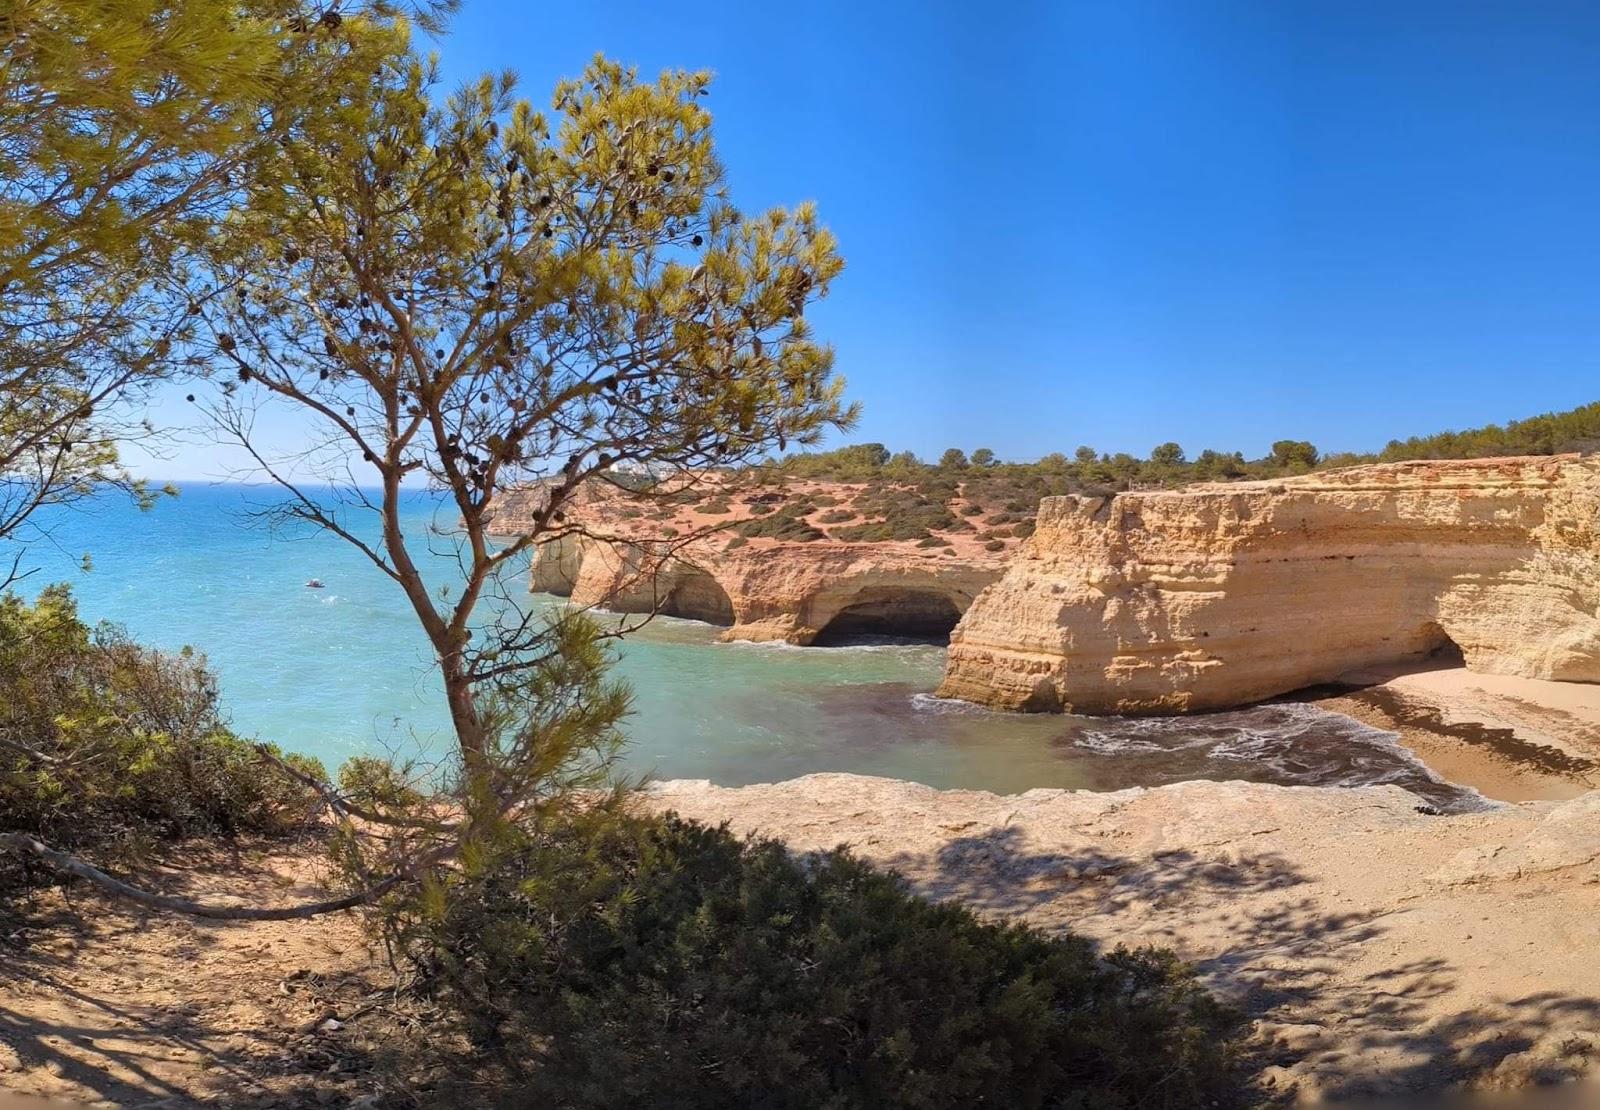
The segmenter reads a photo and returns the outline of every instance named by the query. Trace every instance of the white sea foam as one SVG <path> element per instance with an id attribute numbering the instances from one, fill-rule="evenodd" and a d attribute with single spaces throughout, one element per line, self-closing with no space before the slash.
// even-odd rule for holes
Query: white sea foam
<path id="1" fill-rule="evenodd" d="M 1165 745 L 1141 739 L 1135 736 L 1119 735 L 1096 730 L 1092 730 L 1084 733 L 1075 739 L 1074 745 L 1079 748 L 1103 754 L 1124 754 L 1138 752 L 1157 752 L 1169 750 Z"/>
<path id="2" fill-rule="evenodd" d="M 911 695 L 909 701 L 916 712 L 940 715 L 991 716 L 997 715 L 993 711 L 974 703 L 958 699 L 941 698 L 931 693 L 921 692 Z"/>
<path id="3" fill-rule="evenodd" d="M 1476 791 L 1444 780 L 1401 743 L 1398 735 L 1310 705 L 1287 703 L 1192 717 L 1125 720 L 1086 730 L 1074 738 L 1074 747 L 1106 757 L 1173 755 L 1183 754 L 1265 770 L 1274 781 L 1290 784 L 1345 786 L 1394 784 L 1422 793 L 1454 811 L 1478 810 L 1495 805 Z"/>

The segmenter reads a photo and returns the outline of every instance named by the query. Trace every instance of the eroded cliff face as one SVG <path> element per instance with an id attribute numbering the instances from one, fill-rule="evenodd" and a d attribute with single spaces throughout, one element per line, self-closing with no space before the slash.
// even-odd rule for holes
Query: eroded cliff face
<path id="1" fill-rule="evenodd" d="M 1099 713 L 1175 713 L 1239 705 L 1333 679 L 1359 668 L 1421 658 L 1455 644 L 1472 670 L 1562 680 L 1600 682 L 1600 459 L 1559 456 L 1366 466 L 1278 481 L 1192 487 L 1184 490 L 1045 499 L 1034 535 L 1015 556 L 1002 579 L 979 596 L 954 633 L 942 695 L 1010 709 Z"/>
<path id="2" fill-rule="evenodd" d="M 569 537 L 541 546 L 534 563 L 532 589 L 572 598 L 576 604 L 626 613 L 656 612 L 728 626 L 722 638 L 811 644 L 824 635 L 876 632 L 931 636 L 946 635 L 981 590 L 1001 576 L 997 565 L 976 566 L 958 559 L 909 554 L 890 545 L 830 543 L 748 545 L 725 552 L 715 542 L 678 549 L 665 545 Z"/>
<path id="3" fill-rule="evenodd" d="M 611 502 L 589 500 L 571 509 L 569 534 L 542 543 L 533 554 L 531 589 L 571 598 L 575 604 L 626 613 L 658 613 L 726 625 L 725 640 L 783 641 L 801 645 L 859 633 L 886 633 L 943 638 L 984 588 L 1001 577 L 1004 553 L 986 551 L 975 540 L 931 550 L 906 542 L 784 541 L 767 538 L 746 539 L 728 531 L 700 534 L 717 520 L 693 516 L 689 508 L 666 520 L 629 518 Z M 535 492 L 518 492 L 508 497 L 496 517 L 496 531 L 513 536 L 526 529 L 539 502 Z"/>

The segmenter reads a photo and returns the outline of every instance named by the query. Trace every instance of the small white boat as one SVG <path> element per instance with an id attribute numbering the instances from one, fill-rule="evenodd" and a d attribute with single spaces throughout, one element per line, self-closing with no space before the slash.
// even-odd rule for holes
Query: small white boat
<path id="1" fill-rule="evenodd" d="M 316 589 L 320 589 L 324 588 L 324 584 L 318 579 L 314 578 L 309 580 L 305 583 L 305 588 Z"/>

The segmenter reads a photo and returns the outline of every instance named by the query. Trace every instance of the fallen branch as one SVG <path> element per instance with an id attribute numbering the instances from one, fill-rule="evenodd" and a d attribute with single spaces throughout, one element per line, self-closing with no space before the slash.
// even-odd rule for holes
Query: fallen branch
<path id="1" fill-rule="evenodd" d="M 443 858 L 447 853 L 445 849 L 436 850 L 370 887 L 340 898 L 283 907 L 224 906 L 154 893 L 131 885 L 67 853 L 55 849 L 33 837 L 20 833 L 0 833 L 0 847 L 41 859 L 57 870 L 85 880 L 113 895 L 151 908 L 210 919 L 260 921 L 301 919 L 354 908 L 372 902 L 411 878 L 420 869 Z"/>

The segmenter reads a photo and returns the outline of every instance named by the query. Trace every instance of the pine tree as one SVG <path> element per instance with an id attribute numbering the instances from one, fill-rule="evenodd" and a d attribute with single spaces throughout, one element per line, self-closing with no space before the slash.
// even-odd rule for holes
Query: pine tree
<path id="1" fill-rule="evenodd" d="M 137 406 L 145 387 L 182 369 L 185 341 L 190 337 L 190 292 L 184 288 L 188 262 L 234 199 L 239 170 L 303 112 L 369 74 L 359 66 L 401 42 L 399 14 L 385 4 L 309 14 L 287 0 L 10 0 L 0 8 L 0 539 L 15 536 L 36 507 L 81 497 L 108 481 L 148 496 L 119 466 L 116 441 L 149 434 Z M 411 10 L 429 26 L 454 1 Z"/>
<path id="2" fill-rule="evenodd" d="M 289 513 L 352 541 L 404 592 L 433 648 L 454 728 L 457 798 L 476 836 L 586 783 L 611 749 L 627 697 L 604 679 L 605 654 L 590 623 L 573 617 L 547 624 L 522 603 L 521 562 L 532 547 L 578 531 L 567 510 L 594 483 L 678 490 L 712 468 L 737 467 L 850 422 L 830 350 L 813 339 L 805 312 L 843 268 L 832 238 L 809 205 L 746 217 L 729 203 L 713 147 L 705 73 L 670 72 L 651 82 L 604 58 L 555 89 L 556 121 L 518 98 L 510 76 L 486 77 L 440 102 L 434 63 L 414 55 L 375 67 L 376 78 L 321 114 L 300 120 L 239 182 L 243 203 L 212 243 L 214 297 L 200 307 L 207 347 L 228 379 L 201 403 L 292 495 Z M 404 485 L 424 482 L 448 493 L 462 583 L 445 598 L 430 589 L 402 522 Z M 488 535 L 498 492 L 536 482 L 544 502 L 522 538 L 498 545 Z M 255 411 L 275 405 L 312 430 L 315 451 L 277 458 L 252 433 Z M 368 874 L 401 871 L 420 849 L 412 842 L 401 854 L 360 864 Z M 382 542 L 369 545 L 348 511 L 371 513 Z M 486 598 L 501 609 L 495 621 L 481 619 Z"/>

